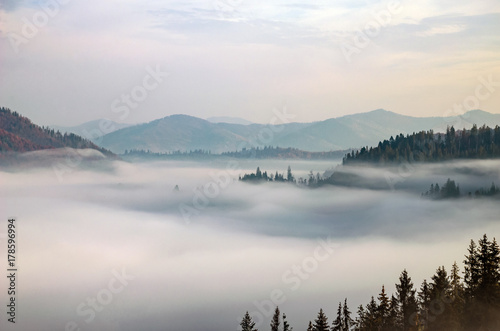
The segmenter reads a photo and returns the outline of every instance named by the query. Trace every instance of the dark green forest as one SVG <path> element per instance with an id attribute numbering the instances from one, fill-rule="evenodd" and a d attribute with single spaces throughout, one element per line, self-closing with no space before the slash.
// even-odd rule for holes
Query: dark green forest
<path id="1" fill-rule="evenodd" d="M 395 285 L 396 292 L 388 295 L 383 284 L 380 292 L 376 297 L 372 296 L 366 305 L 360 305 L 355 316 L 349 308 L 347 298 L 340 302 L 330 322 L 324 310 L 320 309 L 315 319 L 308 322 L 307 331 L 496 331 L 500 330 L 500 249 L 495 239 L 489 240 L 486 234 L 476 242 L 472 239 L 463 262 L 464 268 L 462 273 L 456 261 L 448 272 L 444 266 L 440 266 L 428 281 L 424 280 L 418 289 L 414 284 L 408 272 L 404 269 Z M 293 330 L 286 320 L 286 314 L 282 315 L 277 306 L 270 327 L 270 331 L 285 330 Z M 255 331 L 255 324 L 247 311 L 240 325 L 242 331 Z"/>
<path id="2" fill-rule="evenodd" d="M 469 130 L 465 129 L 457 131 L 453 127 L 448 127 L 445 134 L 439 133 L 435 134 L 432 130 L 428 131 L 422 131 L 405 136 L 401 134 L 379 143 L 377 147 L 363 147 L 355 152 L 347 153 L 343 160 L 343 164 L 347 165 L 363 163 L 382 164 L 386 164 L 402 162 L 432 162 L 456 159 L 476 159 L 495 158 L 500 157 L 500 128 L 498 125 L 493 129 L 484 125 L 478 128 L 476 124 Z"/>

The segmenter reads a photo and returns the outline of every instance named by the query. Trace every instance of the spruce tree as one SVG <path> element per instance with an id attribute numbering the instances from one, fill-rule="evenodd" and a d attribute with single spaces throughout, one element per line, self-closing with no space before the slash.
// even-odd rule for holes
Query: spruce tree
<path id="1" fill-rule="evenodd" d="M 495 238 L 491 243 L 485 234 L 482 239 L 479 240 L 478 258 L 479 264 L 479 270 L 481 279 L 479 283 L 477 294 L 477 303 L 481 310 L 480 318 L 482 326 L 487 329 L 491 329 L 500 328 L 500 293 L 499 289 L 500 275 L 500 251 Z"/>
<path id="2" fill-rule="evenodd" d="M 358 331 L 362 331 L 366 329 L 366 313 L 364 308 L 363 305 L 359 305 L 358 307 L 356 320 L 355 323 L 355 330 Z"/>
<path id="3" fill-rule="evenodd" d="M 292 167 L 288 166 L 287 173 L 287 181 L 289 182 L 293 182 L 294 180 L 294 178 L 292 174 L 291 168 Z"/>
<path id="4" fill-rule="evenodd" d="M 270 326 L 271 326 L 271 331 L 279 331 L 280 321 L 280 311 L 278 305 L 275 309 L 274 315 L 273 315 Z"/>
<path id="5" fill-rule="evenodd" d="M 454 262 L 451 271 L 450 277 L 451 293 L 450 316 L 451 321 L 452 325 L 451 326 L 452 330 L 460 330 L 463 323 L 463 314 L 465 301 L 464 300 L 464 287 L 461 281 L 460 272 L 459 268 L 456 262 Z"/>
<path id="6" fill-rule="evenodd" d="M 283 331 L 292 331 L 293 329 L 289 324 L 287 320 L 286 319 L 286 314 L 283 314 Z"/>
<path id="7" fill-rule="evenodd" d="M 429 320 L 429 314 L 431 298 L 430 293 L 430 289 L 426 279 L 425 281 L 425 278 L 422 284 L 418 293 L 419 319 L 419 326 L 422 328 L 426 329 L 427 324 Z"/>
<path id="8" fill-rule="evenodd" d="M 389 313 L 389 300 L 387 295 L 385 291 L 385 286 L 382 286 L 382 288 L 381 292 L 378 297 L 379 304 L 378 305 L 376 320 L 377 320 L 377 325 L 379 325 L 382 331 L 386 329 L 386 320 Z"/>
<path id="9" fill-rule="evenodd" d="M 450 308 L 451 287 L 446 270 L 443 265 L 436 270 L 436 274 L 432 277 L 432 281 L 430 284 L 430 289 L 431 309 L 433 312 L 433 319 L 428 324 L 428 330 L 431 331 L 452 330 Z"/>
<path id="10" fill-rule="evenodd" d="M 471 240 L 468 250 L 468 254 L 464 262 L 465 266 L 464 269 L 465 297 L 464 311 L 465 325 L 465 329 L 473 329 L 477 327 L 480 320 L 481 311 L 478 307 L 478 290 L 481 278 L 478 248 L 474 240 Z"/>
<path id="11" fill-rule="evenodd" d="M 396 331 L 402 329 L 399 327 L 398 320 L 399 312 L 398 305 L 398 301 L 392 294 L 390 299 L 389 306 L 389 313 L 387 319 L 387 330 L 394 331 Z"/>
<path id="12" fill-rule="evenodd" d="M 372 296 L 370 301 L 368 305 L 366 307 L 365 318 L 364 322 L 365 322 L 363 331 L 364 330 L 370 331 L 373 330 L 378 330 L 380 326 L 378 323 L 377 318 L 378 310 L 378 306 L 373 296 Z"/>
<path id="13" fill-rule="evenodd" d="M 351 313 L 348 307 L 347 302 L 347 298 L 345 298 L 344 304 L 342 310 L 343 323 L 342 324 L 343 330 L 341 331 L 347 331 L 351 330 L 351 327 L 354 326 L 354 321 L 351 316 Z"/>
<path id="14" fill-rule="evenodd" d="M 417 308 L 415 294 L 415 289 L 413 288 L 413 284 L 410 277 L 405 269 L 402 273 L 399 279 L 399 284 L 396 284 L 397 296 L 398 301 L 400 308 L 400 322 L 402 326 L 402 331 L 412 331 L 416 329 L 416 322 L 414 319 Z"/>
<path id="15" fill-rule="evenodd" d="M 339 302 L 336 319 L 333 321 L 332 326 L 332 331 L 343 331 L 343 321 L 342 310 L 342 306 L 341 302 Z"/>
<path id="16" fill-rule="evenodd" d="M 322 309 L 320 309 L 320 310 L 317 317 L 315 321 L 314 327 L 314 331 L 329 331 L 328 320 L 327 316 L 324 313 Z"/>
<path id="17" fill-rule="evenodd" d="M 240 324 L 241 328 L 241 331 L 259 331 L 256 329 L 254 329 L 255 326 L 255 322 L 253 322 L 251 317 L 247 311 Z"/>

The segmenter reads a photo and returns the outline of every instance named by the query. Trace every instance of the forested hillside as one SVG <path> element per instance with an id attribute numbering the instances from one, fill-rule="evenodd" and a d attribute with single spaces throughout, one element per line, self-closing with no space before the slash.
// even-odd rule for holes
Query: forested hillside
<path id="1" fill-rule="evenodd" d="M 436 135 L 432 130 L 426 131 L 422 131 L 405 136 L 402 134 L 379 143 L 377 147 L 372 148 L 364 147 L 357 151 L 346 154 L 343 161 L 344 164 L 368 163 L 376 163 L 381 164 L 399 162 L 428 162 L 449 160 L 456 159 L 470 159 L 493 158 L 500 157 L 500 128 L 498 125 L 493 129 L 485 125 L 478 128 L 476 124 L 469 130 L 462 130 L 456 131 L 453 126 L 448 128 L 445 134 L 437 133 Z"/>
<path id="2" fill-rule="evenodd" d="M 111 152 L 99 147 L 88 140 L 72 133 L 68 134 L 62 134 L 58 131 L 52 129 L 41 127 L 33 123 L 27 118 L 16 112 L 12 112 L 10 109 L 1 107 L 0 110 L 0 152 L 13 151 L 18 152 L 22 152 L 46 149 L 68 147 L 80 149 L 89 148 L 98 150 L 106 155 L 113 155 Z"/>

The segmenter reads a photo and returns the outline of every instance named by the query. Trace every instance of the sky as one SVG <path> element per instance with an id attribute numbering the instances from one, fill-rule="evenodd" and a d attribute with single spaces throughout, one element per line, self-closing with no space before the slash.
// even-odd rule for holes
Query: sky
<path id="1" fill-rule="evenodd" d="M 357 0 L 294 2 L 279 0 L 256 1 L 242 0 L 175 1 L 95 0 L 0 0 L 0 105 L 19 112 L 41 125 L 74 125 L 101 118 L 128 123 L 140 123 L 179 113 L 205 118 L 213 116 L 234 116 L 261 123 L 269 123 L 274 109 L 286 107 L 297 122 L 309 122 L 382 108 L 405 115 L 426 116 L 458 115 L 468 109 L 476 108 L 500 114 L 500 2 L 493 0 L 474 2 L 462 0 L 386 1 Z"/>

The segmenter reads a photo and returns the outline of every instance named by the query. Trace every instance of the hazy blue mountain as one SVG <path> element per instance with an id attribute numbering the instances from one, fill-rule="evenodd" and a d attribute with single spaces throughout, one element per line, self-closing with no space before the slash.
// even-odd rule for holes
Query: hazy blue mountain
<path id="1" fill-rule="evenodd" d="M 444 132 L 447 126 L 453 125 L 456 129 L 469 128 L 475 123 L 480 126 L 486 124 L 492 127 L 500 123 L 500 114 L 492 114 L 479 110 L 471 111 L 459 117 L 413 117 L 398 114 L 380 109 L 369 112 L 345 116 L 311 123 L 291 123 L 272 128 L 268 125 L 252 124 L 247 125 L 226 123 L 212 123 L 206 120 L 186 115 L 173 115 L 147 123 L 121 129 L 104 136 L 100 142 L 101 146 L 109 149 L 117 153 L 122 153 L 127 149 L 142 149 L 154 152 L 185 151 L 200 149 L 209 150 L 214 153 L 241 150 L 242 147 L 265 146 L 291 147 L 309 151 L 326 151 L 356 148 L 363 146 L 376 146 L 379 141 L 401 133 L 405 134 L 432 129 L 436 132 Z"/>
<path id="2" fill-rule="evenodd" d="M 220 123 L 237 124 L 246 125 L 253 124 L 253 122 L 251 122 L 242 118 L 236 117 L 210 117 L 206 119 L 206 120 L 212 123 Z"/>
<path id="3" fill-rule="evenodd" d="M 73 133 L 77 135 L 81 136 L 96 142 L 96 138 L 100 137 L 115 131 L 121 129 L 131 126 L 131 124 L 122 123 L 118 123 L 107 119 L 99 119 L 91 121 L 75 126 L 63 126 L 51 125 L 50 127 L 57 131 L 58 130 L 62 133 Z"/>

